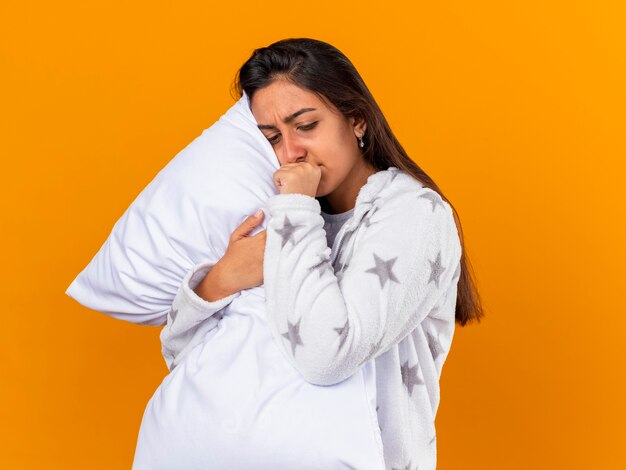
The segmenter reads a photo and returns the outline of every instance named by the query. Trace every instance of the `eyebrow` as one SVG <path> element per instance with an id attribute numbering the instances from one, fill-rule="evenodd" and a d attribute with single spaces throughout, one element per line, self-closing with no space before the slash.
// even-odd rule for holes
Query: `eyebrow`
<path id="1" fill-rule="evenodd" d="M 316 108 L 303 108 L 288 116 L 282 120 L 284 121 L 283 122 L 287 124 L 300 115 L 306 112 L 316 110 Z M 257 127 L 260 129 L 277 129 L 276 126 L 271 125 L 267 124 L 259 124 Z"/>

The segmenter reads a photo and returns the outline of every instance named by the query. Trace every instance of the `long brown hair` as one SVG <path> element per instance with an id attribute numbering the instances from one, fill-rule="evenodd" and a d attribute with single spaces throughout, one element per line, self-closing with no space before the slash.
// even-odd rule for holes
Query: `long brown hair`
<path id="1" fill-rule="evenodd" d="M 364 119 L 367 125 L 364 139 L 363 158 L 380 171 L 393 166 L 405 171 L 439 194 L 452 208 L 462 248 L 460 277 L 458 282 L 455 315 L 456 322 L 463 326 L 469 321 L 479 321 L 484 315 L 470 262 L 466 253 L 462 228 L 457 211 L 433 180 L 411 159 L 396 138 L 381 110 L 356 69 L 346 56 L 335 47 L 322 41 L 308 38 L 288 38 L 254 50 L 250 58 L 238 70 L 232 87 L 240 99 L 246 93 L 251 102 L 256 91 L 269 85 L 276 79 L 285 79 L 298 86 L 314 93 L 323 101 L 329 100 L 346 118 L 353 117 L 358 121 Z"/>

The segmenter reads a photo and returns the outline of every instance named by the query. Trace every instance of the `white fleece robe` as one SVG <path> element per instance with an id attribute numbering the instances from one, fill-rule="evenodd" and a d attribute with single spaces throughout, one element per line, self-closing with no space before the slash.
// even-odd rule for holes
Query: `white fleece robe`
<path id="1" fill-rule="evenodd" d="M 320 204 L 315 198 L 300 194 L 277 194 L 269 198 L 267 206 L 269 214 L 264 262 L 264 279 L 268 324 L 274 338 L 287 359 L 308 382 L 321 386 L 335 384 L 351 376 L 368 360 L 375 360 L 377 412 L 383 443 L 386 469 L 436 469 L 436 445 L 435 418 L 439 403 L 439 378 L 453 338 L 457 287 L 460 271 L 461 246 L 451 208 L 438 194 L 395 166 L 371 175 L 358 194 L 352 216 L 341 226 L 331 249 L 328 245 Z M 170 369 L 219 319 L 219 313 L 238 293 L 213 302 L 200 302 L 190 293 L 208 270 L 204 269 L 185 278 L 189 285 L 180 289 L 173 304 L 176 321 L 168 322 L 161 333 L 164 357 Z"/>

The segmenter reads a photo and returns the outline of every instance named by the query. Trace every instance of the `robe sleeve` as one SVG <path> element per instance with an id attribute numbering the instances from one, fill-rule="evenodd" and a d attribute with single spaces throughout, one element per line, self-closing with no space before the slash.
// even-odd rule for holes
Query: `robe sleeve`
<path id="1" fill-rule="evenodd" d="M 196 265 L 188 271 L 173 301 L 172 306 L 167 315 L 167 322 L 160 333 L 162 348 L 162 354 L 169 370 L 173 370 L 181 361 L 187 352 L 203 341 L 206 334 L 216 326 L 221 318 L 222 310 L 234 300 L 242 292 L 237 292 L 223 298 L 210 302 L 205 300 L 196 294 L 193 289 L 201 282 L 215 263 L 204 262 Z"/>
<path id="2" fill-rule="evenodd" d="M 399 342 L 421 323 L 456 279 L 455 269 L 461 257 L 461 247 L 451 208 L 435 191 L 425 187 L 399 192 L 378 204 L 379 209 L 366 215 L 358 230 L 358 242 L 344 270 L 336 275 L 330 261 L 330 249 L 327 244 L 320 204 L 315 198 L 301 194 L 278 194 L 270 197 L 267 206 L 271 217 L 268 223 L 264 263 L 264 277 L 268 321 L 273 337 L 287 358 L 306 381 L 319 385 L 333 385 L 353 375 L 365 361 L 380 354 Z"/>

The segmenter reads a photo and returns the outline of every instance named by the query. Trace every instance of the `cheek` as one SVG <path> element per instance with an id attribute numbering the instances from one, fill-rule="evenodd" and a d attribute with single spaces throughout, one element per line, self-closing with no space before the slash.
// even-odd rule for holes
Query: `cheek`
<path id="1" fill-rule="evenodd" d="M 346 164 L 349 159 L 349 150 L 350 152 L 349 142 L 345 133 L 333 133 L 333 134 L 323 137 L 317 147 L 317 151 L 320 161 L 322 161 L 330 167 L 339 168 Z"/>

